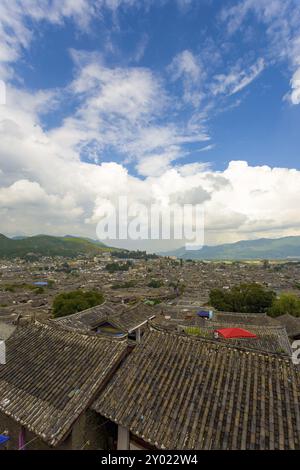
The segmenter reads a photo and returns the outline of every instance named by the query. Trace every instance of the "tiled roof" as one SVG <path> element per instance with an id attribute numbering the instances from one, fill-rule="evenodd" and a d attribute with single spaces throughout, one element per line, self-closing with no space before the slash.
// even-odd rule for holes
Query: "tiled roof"
<path id="1" fill-rule="evenodd" d="M 146 323 L 150 319 L 154 317 L 155 315 L 153 308 L 149 306 L 142 303 L 140 303 L 134 306 L 126 308 L 117 315 L 112 316 L 108 316 L 108 321 L 112 321 L 116 325 L 123 331 L 130 332 L 136 329 L 139 325 Z"/>
<path id="2" fill-rule="evenodd" d="M 199 329 L 199 336 L 212 339 L 214 338 L 214 331 L 223 328 L 244 328 L 257 334 L 257 338 L 245 339 L 222 339 L 220 336 L 219 340 L 234 346 L 239 346 L 262 351 L 285 354 L 291 355 L 292 353 L 289 339 L 285 328 L 277 324 L 258 324 L 248 323 L 248 318 L 243 319 L 239 316 L 236 322 L 234 317 L 230 316 L 231 321 L 222 319 L 208 320 L 199 317 L 193 313 L 192 316 L 185 315 L 185 317 L 166 319 L 164 315 L 159 315 L 150 323 L 156 328 L 166 330 L 170 332 L 183 331 L 188 327 L 195 327 Z"/>
<path id="3" fill-rule="evenodd" d="M 0 322 L 0 341 L 2 340 L 6 341 L 13 333 L 15 329 L 15 326 L 11 324 L 5 323 L 1 321 Z"/>
<path id="4" fill-rule="evenodd" d="M 293 316 L 289 314 L 285 314 L 276 318 L 276 321 L 281 325 L 286 328 L 287 334 L 292 338 L 300 335 L 300 318 L 296 317 L 293 317 Z"/>
<path id="5" fill-rule="evenodd" d="M 292 352 L 288 336 L 285 328 L 280 326 L 266 326 L 243 323 L 237 323 L 207 321 L 208 320 L 199 319 L 197 326 L 199 326 L 201 333 L 206 337 L 213 339 L 213 334 L 215 330 L 226 328 L 239 328 L 246 329 L 256 334 L 257 338 L 230 339 L 230 340 L 219 337 L 219 341 L 224 342 L 233 346 L 239 346 L 264 351 L 291 355 Z M 191 325 L 187 322 L 185 322 L 187 326 Z"/>
<path id="6" fill-rule="evenodd" d="M 177 449 L 300 449 L 300 372 L 289 359 L 272 354 L 260 353 L 227 346 L 222 343 L 151 330 L 125 361 L 93 405 L 95 410 L 109 419 L 130 429 L 133 434 L 159 448 Z"/>
<path id="7" fill-rule="evenodd" d="M 155 316 L 154 310 L 149 306 L 143 303 L 139 303 L 133 306 L 129 307 L 123 304 L 117 304 L 106 303 L 81 312 L 65 317 L 59 318 L 54 321 L 66 327 L 81 331 L 89 331 L 98 326 L 103 322 L 111 322 L 117 327 L 125 333 L 132 331 L 142 324 Z"/>
<path id="8" fill-rule="evenodd" d="M 126 344 L 107 339 L 71 332 L 61 328 L 57 325 L 34 323 L 23 327 L 19 327 L 6 343 L 7 359 L 7 365 L 0 365 L 0 411 L 4 413 L 23 425 L 40 437 L 50 445 L 56 446 L 64 439 L 70 430 L 73 423 L 88 406 L 105 382 L 112 370 L 119 362 L 126 352 Z"/>
<path id="9" fill-rule="evenodd" d="M 225 312 L 214 312 L 214 320 L 220 322 L 235 322 L 252 324 L 257 325 L 277 325 L 276 321 L 265 313 L 247 313 Z"/>
<path id="10" fill-rule="evenodd" d="M 89 331 L 99 325 L 99 323 L 106 319 L 108 316 L 116 314 L 117 310 L 116 305 L 106 302 L 102 304 L 76 313 L 68 316 L 58 318 L 54 321 L 63 326 L 77 330 L 82 331 Z"/>

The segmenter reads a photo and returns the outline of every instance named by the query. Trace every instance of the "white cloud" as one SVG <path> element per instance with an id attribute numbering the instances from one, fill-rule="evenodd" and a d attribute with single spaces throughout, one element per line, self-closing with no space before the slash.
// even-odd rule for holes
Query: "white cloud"
<path id="1" fill-rule="evenodd" d="M 213 149 L 205 122 L 211 108 L 202 106 L 207 69 L 197 55 L 186 49 L 176 56 L 168 70 L 174 80 L 183 82 L 183 97 L 178 106 L 193 111 L 181 121 L 176 113 L 179 109 L 166 91 L 166 84 L 161 77 L 144 67 L 109 67 L 101 56 L 84 52 L 72 51 L 75 67 L 75 80 L 64 90 L 25 91 L 8 85 L 7 105 L 1 108 L 0 125 L 0 205 L 1 231 L 12 234 L 18 231 L 33 233 L 84 234 L 94 237 L 100 210 L 105 201 L 115 201 L 118 195 L 126 195 L 134 202 L 204 202 L 206 210 L 206 242 L 229 241 L 266 235 L 299 234 L 300 171 L 265 167 L 252 167 L 245 162 L 231 162 L 225 171 L 215 171 L 207 164 L 200 162 L 186 164 L 184 160 L 190 144 L 208 143 L 200 151 Z M 61 25 L 68 17 L 80 27 L 89 23 L 91 16 L 104 7 L 115 11 L 122 6 L 132 6 L 135 2 L 130 0 L 68 1 L 28 1 L 24 9 L 21 1 L 3 1 L 0 6 L 0 21 L 4 14 L 7 22 L 0 27 L 0 56 L 5 61 L 14 62 L 33 39 L 33 34 L 24 18 L 30 18 L 36 22 L 44 19 Z M 264 68 L 264 59 L 259 59 L 248 68 L 240 63 L 227 73 L 214 77 L 214 94 L 234 95 L 254 80 Z M 43 114 L 55 109 L 62 98 L 67 97 L 75 106 L 74 112 L 66 117 L 58 127 L 47 131 L 42 124 Z M 297 70 L 300 65 L 297 43 L 294 39 L 291 55 L 295 69 L 290 99 L 294 104 L 299 101 Z M 275 19 L 276 2 L 262 10 L 262 19 Z M 132 162 L 141 177 L 131 175 L 124 166 Z M 112 158 L 119 162 L 104 162 Z"/>
<path id="2" fill-rule="evenodd" d="M 164 101 L 164 92 L 155 76 L 149 70 L 140 68 L 119 68 L 111 69 L 107 68 L 100 63 L 92 62 L 87 65 L 79 69 L 79 76 L 73 83 L 70 88 L 75 94 L 84 94 L 87 98 L 80 112 L 82 116 L 90 113 L 96 118 L 102 113 L 114 115 L 121 118 L 125 118 L 133 122 L 159 110 Z"/>
<path id="3" fill-rule="evenodd" d="M 264 69 L 265 65 L 263 58 L 259 58 L 254 64 L 250 66 L 248 70 L 241 70 L 239 65 L 233 67 L 227 75 L 223 74 L 215 75 L 213 83 L 211 86 L 212 93 L 215 95 L 219 94 L 219 93 L 232 95 L 240 91 L 246 87 L 256 79 L 261 73 Z"/>
<path id="4" fill-rule="evenodd" d="M 149 38 L 148 34 L 144 33 L 141 38 L 137 46 L 133 59 L 133 61 L 137 63 L 141 61 L 141 60 L 144 56 L 146 50 L 149 43 Z"/>
<path id="5" fill-rule="evenodd" d="M 193 82 L 197 82 L 200 78 L 201 74 L 201 68 L 199 63 L 197 59 L 191 51 L 185 50 L 179 54 L 174 58 L 172 63 L 170 67 L 174 74 L 174 79 L 179 79 L 177 78 L 185 77 L 189 79 Z"/>
<path id="6" fill-rule="evenodd" d="M 129 174 L 123 165 L 111 162 L 98 165 L 81 161 L 77 149 L 66 151 L 64 143 L 58 141 L 55 134 L 46 132 L 38 123 L 34 98 L 32 108 L 20 111 L 11 105 L 4 108 L 6 114 L 0 118 L 0 201 L 1 231 L 12 234 L 21 231 L 29 234 L 45 232 L 62 234 L 70 233 L 95 236 L 95 231 L 103 201 L 116 201 L 117 195 L 127 195 L 132 202 L 156 203 L 181 202 L 204 202 L 206 213 L 206 243 L 213 243 L 265 236 L 275 236 L 300 234 L 300 171 L 265 167 L 252 167 L 245 162 L 233 162 L 223 171 L 214 171 L 208 165 L 179 163 L 172 168 L 172 161 L 177 155 L 176 145 L 173 151 L 157 154 L 153 151 L 147 160 L 146 154 L 139 160 L 140 172 L 146 176 L 143 180 Z M 160 140 L 161 147 L 165 148 L 168 137 L 158 133 L 156 139 Z M 26 122 L 26 132 L 22 129 Z M 157 249 L 164 248 L 158 244 Z M 155 132 L 152 128 L 152 137 Z"/>
<path id="7" fill-rule="evenodd" d="M 38 211 L 45 211 L 52 214 L 52 216 L 65 217 L 72 219 L 79 216 L 82 216 L 83 210 L 74 204 L 74 200 L 72 195 L 66 194 L 62 197 L 55 195 L 47 194 L 45 190 L 41 187 L 39 183 L 26 180 L 18 180 L 8 187 L 4 187 L 0 189 L 0 207 L 3 209 L 9 209 L 13 211 L 19 211 L 31 209 Z M 57 209 L 58 205 L 60 209 L 58 213 Z"/>
<path id="8" fill-rule="evenodd" d="M 20 57 L 22 50 L 28 48 L 34 36 L 34 23 L 45 20 L 51 23 L 61 24 L 67 18 L 71 18 L 81 27 L 86 26 L 94 10 L 90 1 L 80 0 L 71 1 L 69 0 L 41 0 L 38 2 L 34 0 L 26 0 L 26 2 L 19 0 L 2 0 L 0 6 L 0 62 L 13 63 Z M 33 21 L 32 25 L 28 25 L 28 21 Z"/>
<path id="9" fill-rule="evenodd" d="M 144 176 L 156 174 L 159 170 L 168 168 L 170 163 L 185 155 L 185 145 L 195 142 L 208 141 L 209 137 L 205 128 L 198 122 L 193 125 L 182 123 L 173 122 L 173 104 L 160 77 L 153 73 L 149 69 L 138 67 L 108 68 L 101 57 L 83 52 L 72 51 L 72 55 L 77 67 L 76 78 L 69 87 L 69 93 L 81 102 L 72 117 L 67 117 L 59 128 L 52 130 L 50 134 L 53 141 L 68 148 L 72 151 L 80 149 L 85 157 L 98 163 L 106 153 L 117 153 L 119 161 L 136 163 L 137 170 Z"/>
<path id="10" fill-rule="evenodd" d="M 177 2 L 179 6 L 179 7 L 184 9 L 190 7 L 192 5 L 193 1 L 194 0 L 177 0 Z"/>
<path id="11" fill-rule="evenodd" d="M 137 166 L 138 173 L 143 176 L 158 176 L 164 173 L 171 168 L 171 163 L 179 158 L 179 149 L 175 147 L 174 149 L 170 148 L 169 152 L 163 152 L 157 155 L 152 153 L 151 155 L 143 157 L 139 162 Z"/>
<path id="12" fill-rule="evenodd" d="M 66 20 L 72 20 L 79 29 L 86 32 L 92 20 L 96 17 L 101 18 L 104 8 L 115 14 L 119 8 L 125 7 L 140 6 L 139 0 L 34 0 L 1 0 L 0 5 L 0 61 L 2 78 L 6 79 L 12 75 L 13 71 L 11 65 L 21 56 L 23 49 L 28 49 L 35 36 L 35 32 L 38 27 L 38 23 L 42 21 L 46 21 L 50 23 L 63 26 Z M 143 0 L 143 4 L 147 4 L 148 0 Z"/>
<path id="13" fill-rule="evenodd" d="M 215 148 L 215 144 L 210 144 L 198 150 L 198 152 L 204 152 L 209 151 Z"/>
<path id="14" fill-rule="evenodd" d="M 294 2 L 294 0 L 240 0 L 231 7 L 223 8 L 221 12 L 221 19 L 226 22 L 228 31 L 232 34 L 236 32 L 242 25 L 249 13 L 254 12 L 258 16 L 259 20 L 266 22 L 270 22 L 283 17 L 287 12 L 289 8 Z"/>
<path id="15" fill-rule="evenodd" d="M 293 73 L 293 77 L 291 81 L 292 91 L 289 96 L 291 104 L 299 104 L 298 83 L 295 83 L 295 75 L 298 81 L 297 72 L 300 65 L 300 5 L 298 0 L 242 0 L 229 8 L 223 8 L 220 16 L 222 21 L 226 23 L 228 32 L 231 35 L 239 31 L 243 32 L 244 24 L 251 13 L 255 15 L 258 21 L 264 25 L 266 35 L 268 42 L 268 47 L 265 48 L 268 61 L 272 63 L 280 61 L 287 61 Z"/>
<path id="16" fill-rule="evenodd" d="M 183 98 L 186 103 L 190 103 L 197 107 L 200 103 L 203 96 L 201 89 L 203 84 L 203 80 L 205 76 L 205 74 L 200 62 L 199 58 L 195 56 L 192 52 L 188 50 L 184 50 L 184 51 L 175 56 L 172 62 L 168 68 L 168 71 L 172 74 L 173 80 L 177 80 L 181 79 L 183 82 L 184 93 L 183 94 Z"/>
<path id="17" fill-rule="evenodd" d="M 300 67 L 294 74 L 292 78 L 291 83 L 292 90 L 290 94 L 290 99 L 291 103 L 295 105 L 300 104 Z"/>
<path id="18" fill-rule="evenodd" d="M 290 53 L 291 60 L 296 71 L 294 73 L 291 80 L 291 85 L 292 91 L 287 96 L 290 102 L 294 105 L 300 104 L 300 26 L 299 29 L 299 36 L 294 39 L 292 43 L 292 47 Z"/>

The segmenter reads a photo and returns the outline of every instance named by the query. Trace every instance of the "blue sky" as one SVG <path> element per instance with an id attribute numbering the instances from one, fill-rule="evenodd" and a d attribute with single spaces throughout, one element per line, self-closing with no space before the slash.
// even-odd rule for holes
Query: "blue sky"
<path id="1" fill-rule="evenodd" d="M 201 68 L 198 80 L 202 82 L 198 92 L 204 94 L 199 109 L 203 109 L 209 103 L 215 107 L 208 115 L 207 127 L 213 147 L 207 156 L 194 151 L 207 146 L 187 145 L 187 161 L 209 160 L 216 169 L 221 169 L 232 159 L 244 159 L 256 165 L 265 164 L 299 169 L 299 157 L 300 135 L 299 130 L 300 108 L 283 99 L 290 89 L 291 74 L 288 63 L 284 60 L 278 62 L 274 60 L 264 24 L 250 14 L 242 28 L 230 35 L 226 30 L 226 22 L 220 20 L 221 11 L 237 2 L 204 1 L 174 6 L 176 2 L 155 2 L 150 6 L 135 8 L 121 8 L 116 15 L 108 9 L 92 18 L 88 28 L 80 31 L 75 23 L 69 20 L 63 25 L 50 25 L 45 21 L 38 24 L 28 23 L 35 31 L 37 38 L 15 67 L 28 89 L 36 90 L 66 87 L 74 77 L 74 66 L 70 53 L 71 49 L 101 53 L 106 65 L 112 67 L 144 67 L 161 76 L 172 101 L 181 101 L 182 84 L 179 80 L 169 83 L 169 67 L 175 57 L 189 50 Z M 226 94 L 216 97 L 213 103 L 208 91 L 214 76 L 226 73 L 237 64 L 246 74 L 258 58 L 263 58 L 265 62 L 264 68 L 253 81 L 232 96 Z M 72 109 L 69 102 L 42 120 L 46 128 L 59 126 L 63 118 Z M 178 111 L 178 122 L 188 119 L 194 111 L 193 103 Z M 115 157 L 113 153 L 103 156 L 107 160 Z"/>
<path id="2" fill-rule="evenodd" d="M 300 141 L 300 3 L 296 0 L 120 0 L 40 0 L 2 0 L 0 8 L 0 77 L 7 86 L 7 104 L 1 108 L 2 130 L 6 140 L 0 150 L 0 204 L 6 233 L 47 231 L 54 233 L 70 231 L 92 235 L 101 201 L 115 197 L 114 181 L 119 181 L 119 191 L 128 191 L 133 200 L 145 200 L 146 193 L 155 199 L 176 198 L 172 192 L 185 192 L 200 186 L 207 194 L 208 215 L 207 238 L 210 243 L 270 235 L 298 234 L 298 222 L 293 211 L 288 221 L 269 211 L 268 204 L 276 205 L 275 187 L 281 182 L 297 191 Z M 246 181 L 265 181 L 266 188 L 249 186 L 242 208 L 233 203 L 239 191 L 237 173 L 245 175 L 245 161 L 249 174 Z M 271 192 L 255 201 L 249 210 L 247 202 L 253 192 Z M 33 215 L 38 210 L 47 214 L 47 220 L 37 221 Z M 45 204 L 46 210 L 34 207 L 37 194 Z M 215 213 L 220 200 L 225 202 L 218 219 Z M 112 185 L 103 189 L 102 178 L 107 182 L 112 178 Z M 64 201 L 63 207 L 54 209 L 55 201 Z M 20 196 L 25 190 L 30 196 L 27 202 Z M 73 188 L 66 183 L 66 179 L 74 181 Z M 285 203 L 290 212 L 291 206 L 289 198 Z M 15 198 L 15 205 L 6 202 Z M 59 174 L 63 181 L 55 181 Z"/>

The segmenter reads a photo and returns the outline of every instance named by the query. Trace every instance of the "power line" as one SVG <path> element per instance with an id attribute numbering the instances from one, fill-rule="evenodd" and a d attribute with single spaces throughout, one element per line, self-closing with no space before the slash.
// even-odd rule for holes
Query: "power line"
<path id="1" fill-rule="evenodd" d="M 106 420 L 105 422 L 100 425 L 97 425 L 91 428 L 88 429 L 90 430 L 95 430 L 96 428 L 100 428 L 99 429 L 109 422 L 111 420 Z M 80 449 L 81 450 L 83 450 L 87 444 L 91 443 L 90 442 L 88 439 Z"/>
<path id="2" fill-rule="evenodd" d="M 21 449 L 18 450 L 24 450 L 25 448 L 26 447 L 33 442 L 38 439 L 39 439 L 39 436 L 34 437 L 32 440 L 31 440 L 23 445 Z"/>

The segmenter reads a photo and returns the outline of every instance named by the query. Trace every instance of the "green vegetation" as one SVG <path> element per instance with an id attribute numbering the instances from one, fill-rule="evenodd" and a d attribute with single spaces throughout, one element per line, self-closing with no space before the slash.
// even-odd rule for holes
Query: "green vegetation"
<path id="1" fill-rule="evenodd" d="M 159 280 L 153 279 L 148 283 L 148 287 L 155 288 L 159 288 L 163 286 L 163 282 Z"/>
<path id="2" fill-rule="evenodd" d="M 277 317 L 285 314 L 289 314 L 296 317 L 300 317 L 300 297 L 292 293 L 282 293 L 278 299 L 273 291 L 269 290 L 258 284 L 240 284 L 242 285 L 235 286 L 230 290 L 225 291 L 221 289 L 211 289 L 209 301 L 212 306 L 221 311 L 248 313 L 266 313 L 270 316 Z"/>
<path id="3" fill-rule="evenodd" d="M 39 288 L 33 284 L 23 283 L 5 283 L 7 284 L 3 284 L 1 288 L 2 288 L 3 291 L 8 292 L 14 293 L 14 292 L 22 290 L 24 291 L 28 290 L 33 291 L 35 291 Z"/>
<path id="4" fill-rule="evenodd" d="M 268 314 L 273 317 L 277 317 L 285 314 L 289 314 L 296 317 L 300 317 L 300 298 L 294 294 L 290 293 L 282 293 L 279 298 L 274 300 L 273 304 L 269 310 Z"/>
<path id="5" fill-rule="evenodd" d="M 58 294 L 55 298 L 53 302 L 53 316 L 56 318 L 65 316 L 102 304 L 104 300 L 103 294 L 98 291 L 93 290 L 84 292 L 80 290 L 70 292 Z"/>
<path id="6" fill-rule="evenodd" d="M 44 287 L 37 287 L 36 289 L 35 287 L 34 293 L 38 295 L 38 294 L 42 294 L 46 292 L 45 291 Z"/>
<path id="7" fill-rule="evenodd" d="M 136 287 L 136 282 L 133 280 L 122 283 L 112 285 L 112 289 L 116 290 L 119 289 L 125 289 L 129 288 Z"/>
<path id="8" fill-rule="evenodd" d="M 104 251 L 110 251 L 111 249 L 99 242 L 83 238 L 69 237 L 55 237 L 42 235 L 20 239 L 11 239 L 0 234 L 0 257 L 7 258 L 11 258 L 20 257 L 32 261 L 42 256 L 51 256 L 76 257 L 79 255 L 94 256 L 100 254 Z"/>
<path id="9" fill-rule="evenodd" d="M 163 302 L 162 301 L 162 300 L 158 298 L 154 298 L 156 299 L 146 299 L 142 302 L 146 305 L 153 306 L 158 305 Z"/>
<path id="10" fill-rule="evenodd" d="M 115 262 L 111 263 L 108 263 L 105 268 L 107 271 L 113 273 L 113 272 L 122 271 L 128 271 L 132 266 L 133 265 L 132 262 L 128 261 L 128 262 L 121 264 Z"/>
<path id="11" fill-rule="evenodd" d="M 123 259 L 142 259 L 146 261 L 150 259 L 155 259 L 159 258 L 159 256 L 155 254 L 149 254 L 148 255 L 146 251 L 142 251 L 136 250 L 138 251 L 112 251 L 111 256 L 116 258 Z"/>
<path id="12" fill-rule="evenodd" d="M 197 336 L 201 336 L 202 331 L 201 330 L 199 327 L 185 327 L 184 330 L 185 333 L 191 335 Z"/>
<path id="13" fill-rule="evenodd" d="M 235 286 L 230 290 L 214 289 L 210 292 L 209 302 L 212 306 L 221 311 L 226 311 L 246 313 L 266 313 L 271 307 L 276 298 L 276 294 L 272 291 L 266 289 L 258 284 L 255 283 L 251 284 L 243 284 Z"/>
<path id="14" fill-rule="evenodd" d="M 211 337 L 211 333 L 210 333 L 207 331 L 205 331 L 198 327 L 185 327 L 184 330 L 185 333 L 189 335 L 205 337 L 207 338 Z"/>

